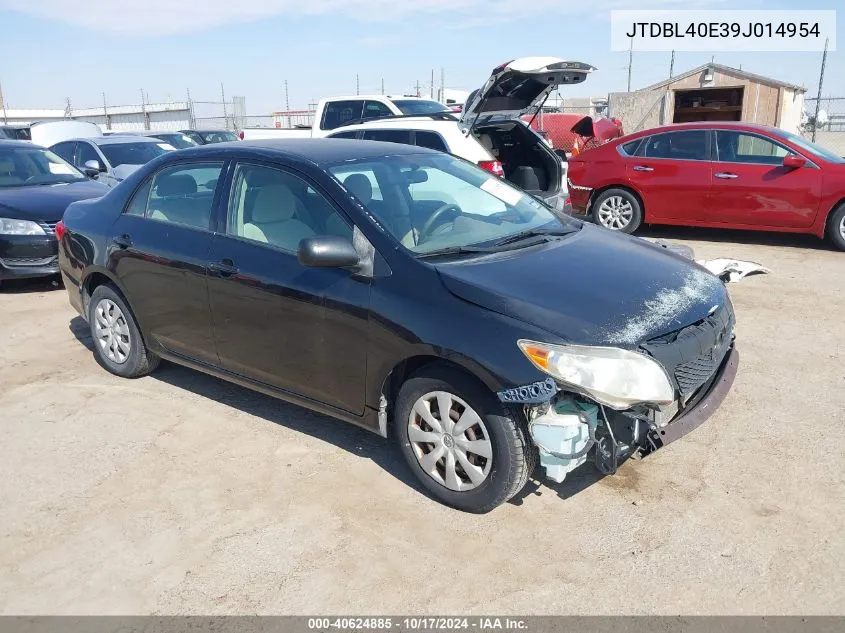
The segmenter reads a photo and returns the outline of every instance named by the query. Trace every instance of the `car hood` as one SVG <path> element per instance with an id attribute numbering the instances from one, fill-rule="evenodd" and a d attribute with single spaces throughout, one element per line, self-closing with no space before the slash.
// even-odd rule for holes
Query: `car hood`
<path id="1" fill-rule="evenodd" d="M 552 57 L 525 57 L 508 62 L 495 68 L 483 86 L 469 95 L 461 114 L 461 121 L 471 128 L 477 123 L 495 118 L 501 119 L 516 118 L 532 107 L 539 107 L 549 94 L 560 85 L 582 83 L 595 68 L 589 64 Z"/>
<path id="2" fill-rule="evenodd" d="M 473 260 L 461 260 L 435 265 L 444 285 L 456 296 L 490 310 L 537 326 L 569 342 L 588 345 L 606 345 L 634 348 L 644 341 L 663 335 L 703 319 L 728 300 L 724 284 L 705 269 L 691 261 L 642 239 L 616 233 L 590 225 L 584 225 L 578 233 L 547 245 L 502 253 Z"/>
<path id="3" fill-rule="evenodd" d="M 143 166 L 139 164 L 122 164 L 112 169 L 112 173 L 116 179 L 122 181 L 139 168 Z"/>
<path id="4" fill-rule="evenodd" d="M 99 197 L 108 192 L 109 188 L 102 184 L 94 181 L 85 180 L 79 182 L 64 184 L 7 188 L 0 189 L 0 216 L 37 221 L 52 222 L 60 220 L 65 210 L 69 204 L 81 200 Z"/>

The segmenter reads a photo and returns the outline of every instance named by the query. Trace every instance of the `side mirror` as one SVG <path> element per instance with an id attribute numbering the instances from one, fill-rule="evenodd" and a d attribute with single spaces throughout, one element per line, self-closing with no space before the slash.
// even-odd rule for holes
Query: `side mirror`
<path id="1" fill-rule="evenodd" d="M 794 169 L 801 168 L 805 166 L 807 162 L 805 158 L 801 156 L 794 154 L 787 154 L 783 159 L 783 166 L 790 169 Z"/>
<path id="2" fill-rule="evenodd" d="M 567 154 L 564 150 L 560 149 L 553 149 L 554 153 L 564 162 L 568 162 L 568 158 Z"/>
<path id="3" fill-rule="evenodd" d="M 303 239 L 300 243 L 297 252 L 298 261 L 303 265 L 308 267 L 331 268 L 350 268 L 359 266 L 359 256 L 352 243 L 348 239 L 338 236 L 322 235 Z"/>
<path id="4" fill-rule="evenodd" d="M 84 162 L 83 169 L 83 173 L 90 178 L 95 178 L 101 173 L 106 171 L 105 167 L 97 160 L 89 160 Z"/>

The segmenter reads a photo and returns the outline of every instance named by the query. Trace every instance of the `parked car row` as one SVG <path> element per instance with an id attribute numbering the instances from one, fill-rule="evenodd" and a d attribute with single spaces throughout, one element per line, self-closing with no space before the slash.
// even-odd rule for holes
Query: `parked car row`
<path id="1" fill-rule="evenodd" d="M 845 159 L 797 135 L 775 128 L 755 124 L 728 122 L 701 122 L 670 125 L 634 133 L 578 155 L 569 161 L 569 189 L 573 213 L 589 217 L 610 230 L 633 233 L 643 224 L 663 224 L 802 233 L 825 237 L 838 249 L 845 250 Z"/>

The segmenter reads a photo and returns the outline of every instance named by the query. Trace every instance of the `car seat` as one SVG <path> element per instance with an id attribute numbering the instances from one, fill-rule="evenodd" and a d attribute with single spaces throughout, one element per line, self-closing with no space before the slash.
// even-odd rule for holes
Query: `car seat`
<path id="1" fill-rule="evenodd" d="M 508 179 L 510 182 L 524 190 L 529 191 L 543 191 L 547 189 L 548 181 L 545 171 L 538 167 L 530 166 L 519 166 L 512 171 Z"/>
<path id="2" fill-rule="evenodd" d="M 278 183 L 262 187 L 258 192 L 251 214 L 251 221 L 243 225 L 243 236 L 256 241 L 271 244 L 290 251 L 296 251 L 302 239 L 315 235 L 315 231 L 296 217 L 299 206 L 297 199 L 287 185 Z"/>
<path id="3" fill-rule="evenodd" d="M 4 185 L 9 186 L 23 183 L 23 179 L 16 175 L 16 165 L 11 159 L 5 158 L 0 158 L 0 185 Z"/>

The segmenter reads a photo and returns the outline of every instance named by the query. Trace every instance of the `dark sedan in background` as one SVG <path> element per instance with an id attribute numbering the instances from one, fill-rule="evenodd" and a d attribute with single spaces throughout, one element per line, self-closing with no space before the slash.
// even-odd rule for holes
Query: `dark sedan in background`
<path id="1" fill-rule="evenodd" d="M 172 152 L 142 167 L 100 200 L 72 203 L 60 224 L 60 266 L 71 303 L 89 323 L 98 361 L 116 376 L 133 377 L 152 371 L 162 357 L 350 422 L 395 440 L 409 467 L 428 491 L 444 503 L 469 511 L 486 513 L 522 489 L 539 458 L 549 478 L 558 482 L 591 455 L 600 471 L 611 475 L 624 458 L 658 449 L 699 425 L 722 403 L 737 370 L 733 310 L 723 283 L 700 266 L 649 242 L 558 215 L 531 196 L 475 165 L 441 152 L 397 144 L 335 139 L 307 139 L 214 145 Z"/>
<path id="2" fill-rule="evenodd" d="M 238 136 L 235 132 L 226 130 L 181 130 L 180 132 L 186 135 L 198 145 L 213 144 L 218 143 L 235 141 L 239 140 Z"/>
<path id="3" fill-rule="evenodd" d="M 75 201 L 102 196 L 108 189 L 105 185 L 92 181 L 54 153 L 24 141 L 0 141 L 0 281 L 15 278 L 28 278 L 54 275 L 58 273 L 57 250 L 55 227 L 68 205 Z"/>

